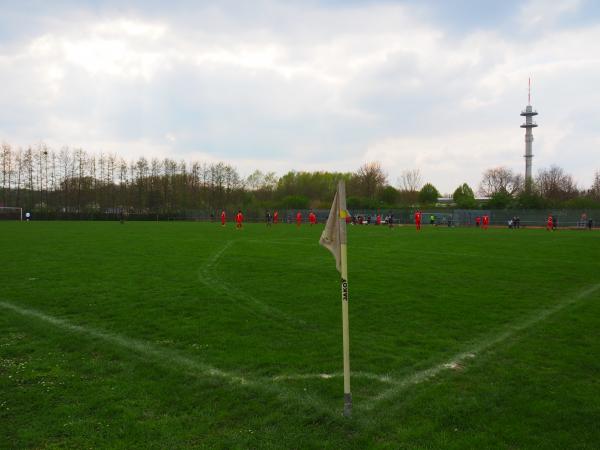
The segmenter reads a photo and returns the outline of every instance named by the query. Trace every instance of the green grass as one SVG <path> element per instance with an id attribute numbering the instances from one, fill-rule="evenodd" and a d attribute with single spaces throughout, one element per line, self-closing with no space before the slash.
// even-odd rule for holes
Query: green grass
<path id="1" fill-rule="evenodd" d="M 248 225 L 241 231 L 203 223 L 4 222 L 0 224 L 0 448 L 596 448 L 600 440 L 600 234 L 594 232 L 493 229 L 489 230 L 428 228 L 417 234 L 412 228 L 356 227 L 349 230 L 350 333 L 354 413 L 352 419 L 342 418 L 341 308 L 338 276 L 332 256 L 317 244 L 322 227 Z"/>

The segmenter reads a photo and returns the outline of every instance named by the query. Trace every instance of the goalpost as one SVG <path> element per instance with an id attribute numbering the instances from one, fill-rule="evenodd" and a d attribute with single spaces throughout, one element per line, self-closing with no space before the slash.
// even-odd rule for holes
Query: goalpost
<path id="1" fill-rule="evenodd" d="M 0 220 L 18 220 L 23 221 L 23 208 L 19 207 L 12 207 L 0 206 Z"/>

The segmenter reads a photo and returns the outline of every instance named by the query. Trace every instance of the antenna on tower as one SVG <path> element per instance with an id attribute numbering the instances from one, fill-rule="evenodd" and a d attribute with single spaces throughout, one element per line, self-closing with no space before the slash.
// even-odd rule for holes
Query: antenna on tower
<path id="1" fill-rule="evenodd" d="M 530 97 L 531 91 L 531 79 L 529 76 L 528 83 L 528 105 L 532 104 L 531 103 Z"/>

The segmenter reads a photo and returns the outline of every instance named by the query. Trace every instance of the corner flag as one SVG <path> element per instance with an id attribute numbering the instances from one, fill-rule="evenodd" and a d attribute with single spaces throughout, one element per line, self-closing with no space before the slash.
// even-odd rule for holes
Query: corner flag
<path id="1" fill-rule="evenodd" d="M 341 275 L 342 307 L 343 337 L 344 393 L 344 416 L 350 417 L 352 409 L 352 399 L 350 387 L 349 331 L 348 312 L 347 240 L 346 227 L 346 218 L 348 214 L 346 210 L 345 182 L 340 179 L 337 190 L 326 225 L 319 242 L 324 247 L 328 249 L 333 255 L 336 261 L 336 267 Z"/>

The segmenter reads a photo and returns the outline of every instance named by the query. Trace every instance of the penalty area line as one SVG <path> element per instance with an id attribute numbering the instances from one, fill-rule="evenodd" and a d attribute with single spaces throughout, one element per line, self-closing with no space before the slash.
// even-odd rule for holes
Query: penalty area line
<path id="1" fill-rule="evenodd" d="M 49 315 L 37 310 L 22 307 L 10 302 L 0 301 L 0 307 L 25 317 L 33 318 L 67 332 L 75 333 L 106 342 L 122 348 L 150 358 L 170 370 L 175 366 L 189 371 L 193 374 L 211 378 L 221 379 L 229 383 L 262 391 L 276 396 L 282 400 L 287 401 L 291 400 L 308 407 L 313 408 L 325 413 L 336 414 L 319 399 L 305 393 L 301 395 L 292 390 L 273 384 L 273 379 L 251 379 L 184 356 L 174 351 L 161 348 L 146 341 L 131 338 L 121 335 L 104 331 L 91 327 L 74 324 L 64 319 Z"/>
<path id="2" fill-rule="evenodd" d="M 447 370 L 455 370 L 463 366 L 467 360 L 475 358 L 481 353 L 493 347 L 498 345 L 511 338 L 516 334 L 529 328 L 547 319 L 551 316 L 589 296 L 600 290 L 600 282 L 587 288 L 561 302 L 540 311 L 526 318 L 511 325 L 504 331 L 481 341 L 469 350 L 458 354 L 445 362 L 424 370 L 418 371 L 400 380 L 393 382 L 394 386 L 384 391 L 364 404 L 364 408 L 368 410 L 372 409 L 379 403 L 394 397 L 412 385 L 416 385 L 424 382 L 434 377 Z"/>

